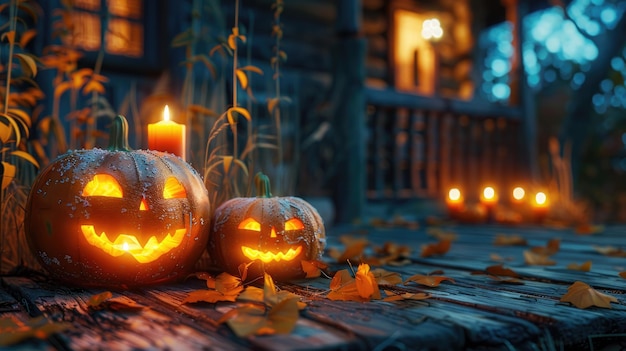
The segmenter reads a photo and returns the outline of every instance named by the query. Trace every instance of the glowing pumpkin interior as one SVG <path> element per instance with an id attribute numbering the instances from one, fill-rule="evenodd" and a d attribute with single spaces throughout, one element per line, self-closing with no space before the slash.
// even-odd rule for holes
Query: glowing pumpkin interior
<path id="1" fill-rule="evenodd" d="M 81 225 L 81 230 L 87 242 L 114 257 L 129 254 L 141 263 L 147 263 L 155 261 L 164 254 L 179 246 L 187 232 L 186 228 L 175 229 L 173 233 L 169 233 L 159 241 L 155 235 L 151 236 L 143 246 L 134 234 L 128 233 L 97 233 L 94 223 Z M 122 187 L 113 176 L 106 174 L 97 174 L 83 187 L 82 197 L 92 197 L 96 196 L 103 197 L 123 198 L 124 194 Z M 162 194 L 162 199 L 187 198 L 186 191 L 182 184 L 174 177 L 168 177 L 165 182 Z M 139 211 L 149 211 L 150 207 L 144 196 L 139 205 Z"/>
<path id="2" fill-rule="evenodd" d="M 296 247 L 290 248 L 285 252 L 280 252 L 262 251 L 246 246 L 241 246 L 242 253 L 247 258 L 251 260 L 259 260 L 265 263 L 268 263 L 272 261 L 290 261 L 297 257 L 302 251 L 302 246 L 300 245 Z M 252 218 L 246 218 L 239 224 L 238 228 L 252 232 L 261 232 L 261 223 Z M 289 231 L 300 230 L 304 228 L 304 225 L 300 219 L 296 218 L 293 218 L 286 221 L 284 227 L 284 231 Z M 276 238 L 277 234 L 275 229 L 272 225 L 270 235 L 271 238 Z"/>

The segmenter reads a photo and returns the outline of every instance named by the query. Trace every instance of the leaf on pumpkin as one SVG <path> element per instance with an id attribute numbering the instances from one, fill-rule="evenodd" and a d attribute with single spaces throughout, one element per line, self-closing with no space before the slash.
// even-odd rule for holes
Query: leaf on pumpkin
<path id="1" fill-rule="evenodd" d="M 4 316 L 0 318 L 0 347 L 4 347 L 11 346 L 30 338 L 38 338 L 44 340 L 54 333 L 61 332 L 70 328 L 72 324 L 61 322 L 51 322 L 43 316 L 32 318 L 25 321 L 22 321 L 13 316 Z"/>
<path id="2" fill-rule="evenodd" d="M 524 250 L 523 253 L 526 264 L 531 265 L 550 266 L 556 264 L 555 260 L 551 260 L 549 255 L 541 253 L 534 252 L 531 250 Z"/>
<path id="3" fill-rule="evenodd" d="M 454 279 L 445 276 L 427 275 L 416 274 L 404 280 L 404 286 L 411 282 L 426 286 L 432 287 L 436 287 L 440 285 L 444 281 L 449 281 L 453 283 L 455 282 Z"/>
<path id="4" fill-rule="evenodd" d="M 426 244 L 422 245 L 421 250 L 421 257 L 439 256 L 444 254 L 448 252 L 451 246 L 451 240 L 442 240 L 435 243 Z"/>
<path id="5" fill-rule="evenodd" d="M 386 297 L 382 300 L 388 302 L 389 302 L 405 300 L 422 300 L 430 298 L 431 296 L 430 294 L 421 292 L 417 293 L 406 293 L 398 294 L 392 291 L 388 290 L 384 290 Z"/>
<path id="6" fill-rule="evenodd" d="M 306 275 L 305 278 L 316 278 L 321 276 L 321 272 L 327 269 L 328 265 L 320 261 L 316 260 L 309 261 L 307 260 L 301 260 L 301 266 Z"/>
<path id="7" fill-rule="evenodd" d="M 528 241 L 524 238 L 518 235 L 513 234 L 511 235 L 499 234 L 494 238 L 493 245 L 498 246 L 526 246 Z"/>
<path id="8" fill-rule="evenodd" d="M 380 268 L 378 268 L 371 271 L 375 278 L 377 283 L 380 285 L 394 285 L 402 283 L 402 279 L 399 273 L 395 272 L 391 272 Z"/>
<path id="9" fill-rule="evenodd" d="M 546 256 L 552 255 L 558 252 L 560 248 L 560 238 L 556 238 L 554 239 L 549 240 L 545 247 L 537 246 L 539 247 L 534 247 L 530 248 L 530 251 L 537 254 L 541 255 Z"/>
<path id="10" fill-rule="evenodd" d="M 567 265 L 567 269 L 571 270 L 575 270 L 580 271 L 589 272 L 591 269 L 592 262 L 591 261 L 587 261 L 581 264 L 573 263 L 571 263 Z"/>
<path id="11" fill-rule="evenodd" d="M 586 283 L 580 281 L 576 281 L 572 285 L 568 287 L 568 292 L 561 297 L 560 302 L 569 302 L 578 308 L 583 309 L 593 306 L 604 308 L 611 308 L 611 302 L 618 302 L 617 298 L 602 293 L 594 289 Z"/>

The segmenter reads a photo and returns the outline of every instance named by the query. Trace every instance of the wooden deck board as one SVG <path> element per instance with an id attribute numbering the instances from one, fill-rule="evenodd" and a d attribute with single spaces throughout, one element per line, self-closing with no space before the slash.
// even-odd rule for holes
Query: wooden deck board
<path id="1" fill-rule="evenodd" d="M 65 287 L 56 283 L 20 277 L 1 277 L 0 316 L 26 320 L 30 317 L 44 316 L 50 320 L 70 322 L 73 328 L 53 335 L 46 340 L 32 340 L 13 346 L 7 350 L 89 350 L 100 348 L 125 350 L 138 349 L 166 349 L 187 350 L 208 349 L 231 350 L 355 350 L 388 349 L 473 350 L 526 349 L 590 349 L 590 342 L 594 341 L 597 349 L 615 340 L 626 341 L 626 279 L 619 277 L 618 272 L 626 270 L 626 258 L 602 256 L 593 245 L 626 247 L 626 227 L 608 227 L 604 232 L 591 236 L 576 235 L 573 230 L 535 227 L 482 226 L 451 226 L 444 229 L 458 235 L 449 252 L 439 257 L 420 257 L 420 246 L 435 241 L 427 229 L 354 227 L 334 228 L 328 235 L 328 247 L 341 249 L 340 236 L 345 234 L 367 238 L 372 245 L 365 253 L 372 254 L 371 247 L 391 242 L 412 247 L 409 265 L 381 267 L 399 273 L 403 280 L 414 274 L 425 274 L 437 270 L 454 280 L 432 288 L 411 283 L 382 287 L 397 292 L 425 292 L 431 295 L 428 300 L 387 302 L 378 300 L 369 302 L 333 301 L 324 298 L 331 280 L 325 277 L 277 283 L 279 287 L 299 294 L 307 304 L 292 334 L 238 338 L 227 326 L 214 323 L 225 313 L 235 307 L 235 303 L 210 303 L 181 304 L 188 292 L 206 287 L 203 282 L 193 279 L 180 283 L 122 291 L 112 291 L 114 295 L 147 307 L 139 310 L 92 309 L 87 306 L 88 298 L 104 290 Z M 574 281 L 583 281 L 601 292 L 614 296 L 619 300 L 609 310 L 593 307 L 583 310 L 558 301 Z M 529 266 L 524 262 L 523 251 L 533 246 L 544 246 L 551 238 L 561 238 L 560 251 L 551 257 L 557 262 L 552 266 Z M 524 284 L 503 284 L 483 275 L 471 274 L 498 263 L 491 260 L 491 252 L 510 259 L 503 264 L 521 275 Z M 529 240 L 527 246 L 493 246 L 493 240 L 497 234 L 518 234 Z M 590 272 L 568 270 L 567 263 L 593 261 Z M 348 264 L 335 262 L 325 255 L 333 270 L 348 268 Z"/>

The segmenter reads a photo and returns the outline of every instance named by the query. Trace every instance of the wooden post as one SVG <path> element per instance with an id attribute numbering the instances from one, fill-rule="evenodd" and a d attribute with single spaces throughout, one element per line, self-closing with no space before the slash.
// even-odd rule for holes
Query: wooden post
<path id="1" fill-rule="evenodd" d="M 334 130 L 343 142 L 343 149 L 337 150 L 340 157 L 334 181 L 333 198 L 336 211 L 336 223 L 349 223 L 361 219 L 365 202 L 366 178 L 364 127 L 365 129 L 365 69 L 366 41 L 361 35 L 361 0 L 338 0 L 337 5 L 337 43 L 335 48 L 334 79 L 332 93 Z"/>
<path id="2" fill-rule="evenodd" d="M 506 7 L 507 17 L 513 24 L 513 37 L 514 55 L 512 59 L 512 66 L 511 101 L 513 105 L 518 105 L 522 111 L 523 117 L 522 125 L 524 138 L 518 148 L 518 154 L 528 168 L 521 170 L 528 176 L 530 181 L 534 183 L 539 181 L 539 176 L 537 156 L 538 149 L 537 144 L 538 140 L 537 135 L 536 109 L 533 94 L 528 85 L 523 63 L 523 56 L 522 47 L 524 31 L 522 27 L 523 23 L 523 19 L 528 12 L 528 5 L 526 1 L 510 0 L 503 0 L 503 3 Z"/>

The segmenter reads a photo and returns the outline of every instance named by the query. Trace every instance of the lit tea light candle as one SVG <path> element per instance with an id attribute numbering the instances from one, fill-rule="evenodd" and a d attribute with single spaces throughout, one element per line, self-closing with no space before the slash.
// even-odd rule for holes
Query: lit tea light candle
<path id="1" fill-rule="evenodd" d="M 480 198 L 481 203 L 483 203 L 486 207 L 490 208 L 494 206 L 498 201 L 498 196 L 494 188 L 490 186 L 488 186 L 484 188 Z"/>
<path id="2" fill-rule="evenodd" d="M 446 199 L 446 203 L 448 211 L 450 217 L 456 217 L 463 210 L 464 206 L 464 199 L 461 192 L 458 188 L 451 188 L 448 193 L 448 197 Z"/>
<path id="3" fill-rule="evenodd" d="M 525 190 L 521 187 L 515 187 L 512 192 L 513 202 L 516 203 L 520 203 L 524 200 L 526 193 L 525 195 Z"/>
<path id="4" fill-rule="evenodd" d="M 185 126 L 172 121 L 170 120 L 169 107 L 166 105 L 163 112 L 163 121 L 148 125 L 148 149 L 172 153 L 184 159 L 186 158 L 185 152 L 186 150 L 186 145 Z"/>
<path id="5" fill-rule="evenodd" d="M 536 192 L 534 200 L 532 203 L 532 207 L 533 215 L 536 221 L 542 221 L 547 214 L 549 208 L 547 195 L 543 192 Z"/>

